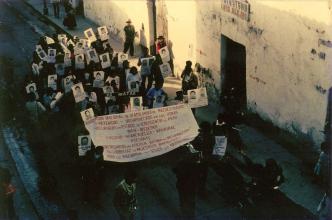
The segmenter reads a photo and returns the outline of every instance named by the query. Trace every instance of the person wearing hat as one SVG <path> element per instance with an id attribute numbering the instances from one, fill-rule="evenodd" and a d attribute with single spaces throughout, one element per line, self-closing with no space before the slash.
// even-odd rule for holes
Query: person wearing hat
<path id="1" fill-rule="evenodd" d="M 127 22 L 126 20 L 127 25 L 124 27 L 125 37 L 124 48 L 123 53 L 126 53 L 128 50 L 129 49 L 130 56 L 133 56 L 134 54 L 134 41 L 136 34 L 134 26 L 131 24 L 131 20 L 129 18 Z"/>

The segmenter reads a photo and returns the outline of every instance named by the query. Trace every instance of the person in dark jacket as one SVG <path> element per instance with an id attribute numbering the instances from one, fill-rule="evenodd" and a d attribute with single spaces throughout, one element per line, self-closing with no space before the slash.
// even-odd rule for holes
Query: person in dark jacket
<path id="1" fill-rule="evenodd" d="M 74 10 L 72 10 L 68 12 L 63 21 L 63 25 L 67 27 L 69 29 L 73 29 L 77 26 L 76 21 L 75 15 L 73 11 Z"/>
<path id="2" fill-rule="evenodd" d="M 131 21 L 132 20 L 128 19 L 127 24 L 124 28 L 125 36 L 124 48 L 123 53 L 126 53 L 128 50 L 129 49 L 130 56 L 134 56 L 134 40 L 136 35 L 135 28 L 131 23 Z"/>
<path id="3" fill-rule="evenodd" d="M 177 178 L 176 187 L 178 191 L 180 206 L 182 217 L 186 219 L 193 219 L 195 215 L 196 193 L 198 185 L 198 181 L 199 175 L 197 169 L 198 164 L 194 158 L 190 155 L 185 157 L 173 170 Z"/>

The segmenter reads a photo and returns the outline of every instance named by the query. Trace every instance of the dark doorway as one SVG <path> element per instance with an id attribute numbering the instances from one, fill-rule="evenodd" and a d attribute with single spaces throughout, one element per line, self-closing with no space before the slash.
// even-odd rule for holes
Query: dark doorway
<path id="1" fill-rule="evenodd" d="M 223 35 L 221 37 L 221 65 L 222 69 L 221 73 L 222 75 L 221 79 L 222 83 L 222 94 L 228 93 L 232 90 L 232 95 L 234 95 L 236 100 L 235 105 L 233 110 L 238 111 L 246 111 L 246 104 L 247 100 L 246 93 L 246 51 L 245 46 L 238 43 Z"/>

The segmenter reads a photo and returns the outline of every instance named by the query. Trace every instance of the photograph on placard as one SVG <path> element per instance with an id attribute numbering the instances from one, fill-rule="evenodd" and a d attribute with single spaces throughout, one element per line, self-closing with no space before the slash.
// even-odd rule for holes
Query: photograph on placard
<path id="1" fill-rule="evenodd" d="M 118 76 L 113 76 L 115 77 L 109 76 L 108 76 L 105 82 L 105 83 L 109 83 L 110 86 L 115 87 L 116 87 L 117 90 L 121 89 L 120 88 L 120 77 Z"/>
<path id="2" fill-rule="evenodd" d="M 74 98 L 76 103 L 83 101 L 86 97 L 86 96 L 82 83 L 76 83 L 78 84 L 74 84 L 71 89 L 72 89 Z"/>
<path id="3" fill-rule="evenodd" d="M 87 151 L 91 150 L 91 139 L 89 135 L 80 135 L 82 136 L 78 136 L 78 152 L 79 156 L 85 156 L 87 152 Z"/>
<path id="4" fill-rule="evenodd" d="M 55 63 L 56 59 L 55 56 L 56 58 L 56 49 L 48 49 L 48 63 Z"/>
<path id="5" fill-rule="evenodd" d="M 75 68 L 78 69 L 84 69 L 85 67 L 84 58 L 84 54 L 79 54 L 75 56 Z"/>
<path id="6" fill-rule="evenodd" d="M 82 48 L 85 50 L 88 50 L 90 48 L 90 44 L 89 40 L 85 39 L 80 39 L 79 42 L 80 43 L 82 44 Z"/>
<path id="7" fill-rule="evenodd" d="M 106 26 L 102 26 L 97 28 L 99 36 L 100 36 L 100 40 L 103 41 L 105 41 L 109 39 L 107 27 Z"/>
<path id="8" fill-rule="evenodd" d="M 111 66 L 111 62 L 110 58 L 109 53 L 105 53 L 103 54 L 102 54 L 98 57 L 100 57 L 101 65 L 103 69 L 107 68 Z"/>
<path id="9" fill-rule="evenodd" d="M 132 92 L 139 92 L 139 83 L 136 81 L 128 81 L 128 90 Z"/>
<path id="10" fill-rule="evenodd" d="M 58 39 L 59 43 L 62 43 L 63 45 L 67 45 L 67 38 L 66 34 L 58 34 Z"/>
<path id="11" fill-rule="evenodd" d="M 165 78 L 172 75 L 172 71 L 169 63 L 164 63 L 160 65 L 159 65 L 161 72 L 164 78 Z"/>
<path id="12" fill-rule="evenodd" d="M 72 65 L 71 58 L 71 53 L 68 51 L 67 50 L 64 54 L 64 63 L 65 67 L 70 67 Z"/>
<path id="13" fill-rule="evenodd" d="M 38 55 L 41 60 L 48 62 L 48 56 L 44 50 L 40 50 L 42 51 L 39 51 Z"/>
<path id="14" fill-rule="evenodd" d="M 159 108 L 164 107 L 165 101 L 165 95 L 157 95 L 159 96 L 155 96 L 154 99 L 153 104 L 153 108 Z"/>
<path id="15" fill-rule="evenodd" d="M 92 61 L 96 62 L 94 63 L 99 63 L 99 59 L 96 51 L 94 47 L 93 49 L 90 49 L 86 51 L 87 58 L 87 62 L 88 64 Z"/>
<path id="16" fill-rule="evenodd" d="M 214 155 L 221 156 L 221 157 L 225 155 L 226 150 L 227 146 L 227 137 L 225 136 L 215 136 L 215 145 L 213 149 L 212 155 Z"/>
<path id="17" fill-rule="evenodd" d="M 123 62 L 123 61 L 128 60 L 128 54 L 126 54 L 121 52 L 119 53 L 118 54 L 118 64 L 121 66 Z"/>
<path id="18" fill-rule="evenodd" d="M 150 58 L 141 58 L 141 63 L 140 72 L 141 76 L 146 76 L 151 74 L 151 66 L 149 65 L 150 61 L 149 63 Z"/>
<path id="19" fill-rule="evenodd" d="M 103 89 L 103 91 L 105 95 L 105 98 L 106 104 L 109 100 L 116 101 L 116 97 L 114 95 L 114 91 L 112 87 L 110 86 L 104 86 Z"/>
<path id="20" fill-rule="evenodd" d="M 26 91 L 28 94 L 32 92 L 32 93 L 36 93 L 37 89 L 36 83 L 31 83 L 26 86 Z"/>
<path id="21" fill-rule="evenodd" d="M 205 87 L 201 87 L 203 88 L 200 88 L 192 90 L 188 90 L 188 105 L 192 108 L 196 108 L 206 106 L 208 105 L 208 97 L 206 92 L 206 88 Z"/>
<path id="22" fill-rule="evenodd" d="M 94 113 L 92 108 L 88 108 L 90 109 L 87 109 L 83 111 L 80 112 L 81 116 L 83 121 L 85 122 L 94 118 Z"/>
<path id="23" fill-rule="evenodd" d="M 82 42 L 77 42 L 77 43 L 74 47 L 74 55 L 83 54 L 84 52 L 84 47 Z"/>
<path id="24" fill-rule="evenodd" d="M 57 75 L 55 74 L 51 74 L 53 75 L 48 75 L 48 87 L 53 89 L 55 92 L 57 89 Z"/>
<path id="25" fill-rule="evenodd" d="M 63 86 L 65 93 L 70 92 L 72 87 L 74 84 L 73 80 L 73 76 L 71 75 L 68 76 L 63 79 Z"/>
<path id="26" fill-rule="evenodd" d="M 142 97 L 140 96 L 138 97 L 130 97 L 130 101 L 131 111 L 136 111 L 143 110 L 143 108 L 142 103 L 143 105 Z"/>
<path id="27" fill-rule="evenodd" d="M 84 31 L 85 38 L 86 37 L 89 41 L 91 43 L 97 40 L 97 39 L 94 32 L 92 28 L 90 28 Z"/>
<path id="28" fill-rule="evenodd" d="M 159 53 L 163 63 L 166 63 L 170 61 L 170 54 L 167 46 L 166 46 L 162 48 L 160 48 Z"/>
<path id="29" fill-rule="evenodd" d="M 55 65 L 55 70 L 57 75 L 62 76 L 64 75 L 65 68 L 65 64 L 63 63 L 58 63 L 56 64 Z"/>
<path id="30" fill-rule="evenodd" d="M 105 75 L 104 71 L 94 71 L 93 73 L 95 81 L 96 80 L 104 80 L 104 75 Z"/>

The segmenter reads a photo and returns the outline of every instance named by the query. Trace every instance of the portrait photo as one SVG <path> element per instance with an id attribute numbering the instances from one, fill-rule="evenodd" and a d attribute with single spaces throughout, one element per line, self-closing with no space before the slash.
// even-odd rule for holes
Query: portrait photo
<path id="1" fill-rule="evenodd" d="M 139 83 L 138 85 L 137 81 L 128 81 L 128 87 L 129 91 L 136 92 L 140 91 L 139 90 Z"/>
<path id="2" fill-rule="evenodd" d="M 142 103 L 142 97 L 140 96 L 138 97 L 130 97 L 130 101 L 131 111 L 136 111 L 143 110 Z"/>
<path id="3" fill-rule="evenodd" d="M 86 37 L 89 41 L 91 43 L 97 40 L 97 39 L 94 32 L 92 28 L 90 28 L 84 31 L 85 38 Z"/>
<path id="4" fill-rule="evenodd" d="M 165 78 L 172 75 L 172 71 L 170 66 L 169 63 L 164 63 L 159 66 L 162 74 L 164 78 Z"/>
<path id="5" fill-rule="evenodd" d="M 63 63 L 58 63 L 56 64 L 55 65 L 55 70 L 57 75 L 62 76 L 64 75 L 65 68 L 65 64 Z"/>
<path id="6" fill-rule="evenodd" d="M 104 80 L 104 75 L 105 75 L 104 71 L 94 71 L 93 73 L 95 80 Z"/>
<path id="7" fill-rule="evenodd" d="M 99 56 L 101 61 L 101 65 L 103 69 L 105 69 L 111 66 L 111 62 L 110 58 L 109 53 L 104 53 Z"/>
<path id="8" fill-rule="evenodd" d="M 213 149 L 212 155 L 223 156 L 225 155 L 227 144 L 227 137 L 225 136 L 215 136 L 215 145 Z"/>
<path id="9" fill-rule="evenodd" d="M 59 43 L 62 43 L 63 45 L 67 45 L 67 38 L 66 34 L 58 34 L 58 39 Z"/>
<path id="10" fill-rule="evenodd" d="M 170 61 L 170 56 L 169 51 L 167 46 L 166 46 L 162 48 L 160 48 L 159 53 L 163 63 L 166 63 Z"/>
<path id="11" fill-rule="evenodd" d="M 95 48 L 91 49 L 90 49 L 86 51 L 87 57 L 87 63 L 90 63 L 90 61 L 94 61 L 95 63 L 99 63 L 99 59 L 97 55 L 97 53 L 95 49 Z"/>
<path id="12" fill-rule="evenodd" d="M 159 108 L 164 107 L 165 101 L 165 96 L 163 95 L 157 95 L 159 96 L 155 96 L 153 103 L 153 108 Z"/>
<path id="13" fill-rule="evenodd" d="M 48 87 L 52 88 L 55 92 L 57 89 L 57 75 L 55 74 L 51 75 L 48 75 Z"/>
<path id="14" fill-rule="evenodd" d="M 81 135 L 83 136 L 78 136 L 78 152 L 79 156 L 85 156 L 87 152 L 87 151 L 91 150 L 91 139 L 89 135 Z"/>
<path id="15" fill-rule="evenodd" d="M 119 65 L 122 65 L 123 61 L 128 60 L 128 54 L 125 54 L 121 52 L 122 53 L 118 53 L 118 61 Z"/>
<path id="16" fill-rule="evenodd" d="M 72 86 L 74 85 L 73 80 L 73 79 L 72 75 L 70 75 L 66 77 L 63 79 L 63 87 L 66 94 L 68 92 L 71 91 Z"/>
<path id="17" fill-rule="evenodd" d="M 28 94 L 32 92 L 35 93 L 37 90 L 36 83 L 30 83 L 32 84 L 28 84 L 26 87 L 26 91 Z"/>
<path id="18" fill-rule="evenodd" d="M 105 26 L 101 26 L 103 27 L 98 27 L 97 30 L 100 37 L 101 42 L 102 41 L 105 41 L 109 39 L 107 27 Z"/>
<path id="19" fill-rule="evenodd" d="M 79 54 L 75 56 L 75 68 L 78 69 L 83 69 L 85 68 L 84 55 L 85 54 Z"/>
<path id="20" fill-rule="evenodd" d="M 74 84 L 71 89 L 72 89 L 74 98 L 76 103 L 80 102 L 84 100 L 86 96 L 82 83 L 76 83 L 78 84 Z"/>
<path id="21" fill-rule="evenodd" d="M 200 88 L 192 90 L 188 90 L 188 105 L 192 108 L 196 108 L 206 106 L 208 105 L 208 97 L 206 92 L 206 88 L 205 87 L 201 87 L 203 88 Z"/>
<path id="22" fill-rule="evenodd" d="M 94 113 L 92 108 L 88 108 L 90 109 L 87 109 L 83 111 L 80 112 L 81 116 L 83 121 L 85 122 L 94 118 Z"/>

